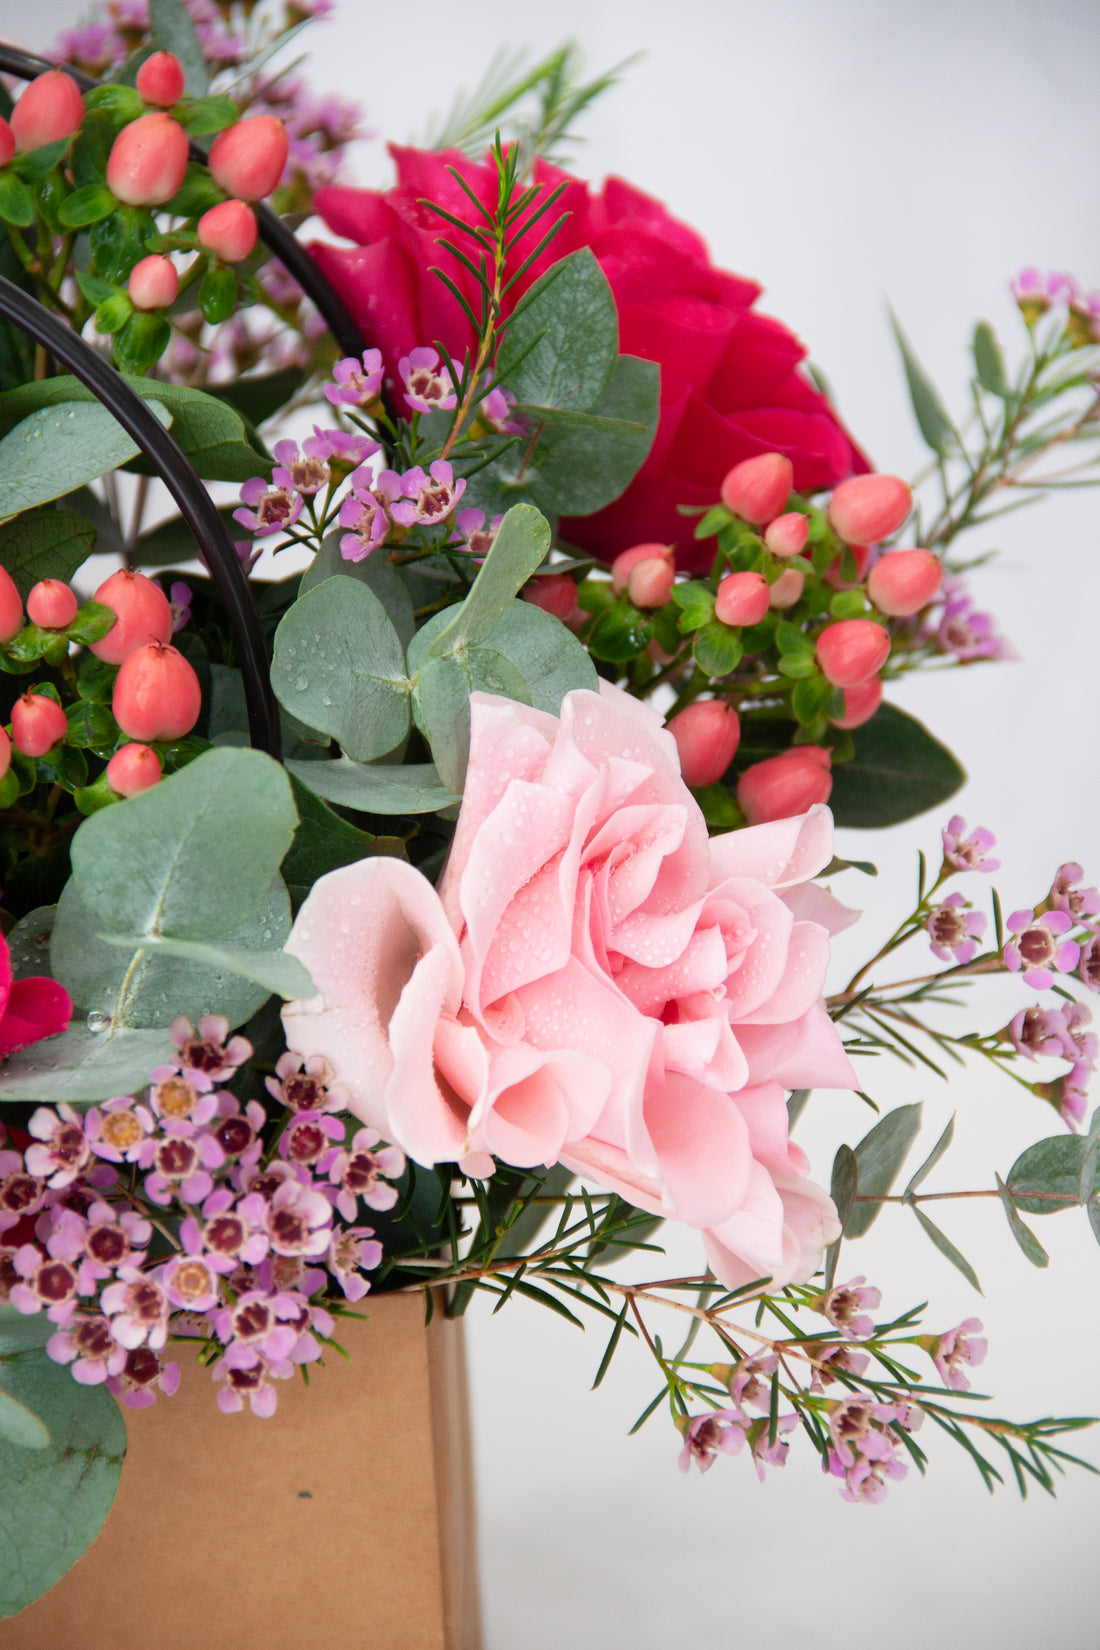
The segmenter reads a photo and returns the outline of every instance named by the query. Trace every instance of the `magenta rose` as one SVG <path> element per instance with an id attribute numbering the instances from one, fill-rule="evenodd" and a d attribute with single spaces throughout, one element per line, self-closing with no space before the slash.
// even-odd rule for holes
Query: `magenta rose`
<path id="1" fill-rule="evenodd" d="M 658 362 L 661 368 L 661 417 L 652 451 L 623 497 L 592 516 L 564 521 L 563 535 L 606 560 L 639 542 L 677 542 L 682 567 L 703 566 L 689 520 L 677 514 L 677 505 L 713 505 L 727 470 L 744 459 L 775 450 L 790 456 L 798 491 L 820 490 L 868 467 L 828 403 L 799 370 L 806 350 L 783 324 L 752 309 L 761 289 L 756 283 L 713 267 L 701 237 L 670 216 L 662 204 L 615 177 L 593 194 L 585 183 L 540 161 L 535 180 L 549 185 L 568 184 L 558 206 L 571 214 L 549 249 L 507 298 L 513 304 L 551 262 L 585 245 L 592 249 L 610 284 L 619 310 L 620 350 Z M 359 322 L 369 343 L 382 349 L 390 378 L 414 346 L 442 340 L 456 359 L 470 342 L 469 323 L 430 267 L 442 266 L 478 310 L 473 278 L 437 245 L 442 221 L 418 202 L 428 198 L 468 222 L 474 208 L 446 168 L 454 165 L 485 205 L 495 204 L 495 173 L 453 151 L 429 152 L 391 146 L 399 182 L 385 193 L 332 186 L 318 191 L 314 206 L 333 232 L 357 243 L 352 249 L 313 244 L 313 254 Z M 532 251 L 545 222 L 529 237 Z"/>
<path id="2" fill-rule="evenodd" d="M 396 859 L 370 858 L 320 878 L 302 907 L 287 946 L 308 967 L 318 994 L 283 1010 L 289 1046 L 303 1056 L 323 1055 L 348 1090 L 350 1110 L 422 1164 L 453 1161 L 475 1177 L 492 1173 L 493 1158 L 522 1167 L 561 1162 L 641 1207 L 702 1229 L 712 1269 L 730 1288 L 766 1275 L 781 1283 L 808 1278 L 839 1229 L 829 1197 L 807 1178 L 807 1159 L 787 1135 L 786 1086 L 852 1087 L 856 1081 L 821 999 L 831 929 L 845 913 L 824 890 L 807 885 L 832 855 L 832 824 L 827 809 L 710 839 L 701 812 L 680 777 L 675 742 L 654 711 L 606 684 L 601 692 L 570 692 L 558 717 L 482 693 L 471 699 L 471 750 L 464 800 L 439 892 L 415 869 Z"/>
<path id="3" fill-rule="evenodd" d="M 12 979 L 9 951 L 5 938 L 0 933 L 0 1058 L 5 1058 L 23 1048 L 66 1030 L 72 1015 L 72 1003 L 68 994 L 60 984 L 51 978 L 37 976 L 16 981 Z"/>

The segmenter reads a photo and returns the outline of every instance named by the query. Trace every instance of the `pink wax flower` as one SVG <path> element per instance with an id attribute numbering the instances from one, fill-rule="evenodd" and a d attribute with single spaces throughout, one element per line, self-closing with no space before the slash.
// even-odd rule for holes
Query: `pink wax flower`
<path id="1" fill-rule="evenodd" d="M 119 1376 L 125 1368 L 127 1353 L 114 1338 L 109 1321 L 100 1314 L 90 1317 L 75 1316 L 67 1328 L 56 1331 L 46 1343 L 46 1353 L 53 1361 L 69 1365 L 74 1379 L 82 1385 L 102 1384 L 111 1376 Z"/>
<path id="2" fill-rule="evenodd" d="M 822 1391 L 844 1376 L 860 1377 L 865 1373 L 871 1361 L 868 1354 L 856 1351 L 844 1342 L 831 1347 L 822 1347 L 817 1356 L 817 1362 L 811 1382 L 811 1390 Z"/>
<path id="3" fill-rule="evenodd" d="M 68 994 L 59 983 L 49 978 L 36 976 L 16 981 L 12 980 L 9 950 L 6 939 L 0 934 L 0 1059 L 66 1030 L 72 1015 L 72 1003 Z"/>
<path id="4" fill-rule="evenodd" d="M 680 1470 L 687 1473 L 693 1463 L 704 1473 L 712 1467 L 719 1452 L 735 1455 L 739 1453 L 745 1441 L 747 1420 L 737 1409 L 727 1409 L 696 1416 L 687 1425 L 679 1461 Z"/>
<path id="5" fill-rule="evenodd" d="M 101 1291 L 100 1302 L 103 1310 L 111 1319 L 112 1333 L 117 1343 L 129 1350 L 145 1345 L 154 1350 L 162 1349 L 167 1340 L 168 1300 L 161 1286 L 143 1272 L 133 1267 L 120 1267 L 116 1281 Z"/>
<path id="6" fill-rule="evenodd" d="M 257 537 L 271 536 L 286 530 L 296 523 L 301 513 L 303 502 L 301 495 L 281 485 L 270 485 L 259 477 L 254 477 L 244 483 L 240 490 L 242 504 L 251 508 L 239 508 L 233 512 L 234 519 L 250 530 Z"/>
<path id="7" fill-rule="evenodd" d="M 520 1167 L 560 1162 L 643 1208 L 702 1228 L 710 1265 L 727 1286 L 808 1279 L 837 1230 L 832 1201 L 806 1177 L 807 1159 L 788 1139 L 783 1086 L 853 1086 L 854 1076 L 821 999 L 830 930 L 844 920 L 830 895 L 814 889 L 812 913 L 799 911 L 809 878 L 829 862 L 833 830 L 826 809 L 710 839 L 700 810 L 679 775 L 676 743 L 653 710 L 606 684 L 601 693 L 571 692 L 557 717 L 479 692 L 471 699 L 471 751 L 462 808 L 440 892 L 406 862 L 373 857 L 320 878 L 303 905 L 287 947 L 310 968 L 319 995 L 284 1009 L 288 1043 L 305 1056 L 322 1054 L 348 1089 L 349 1110 L 420 1163 L 452 1162 L 475 1177 L 492 1172 L 494 1157 Z M 357 903 L 371 920 L 348 924 Z"/>
<path id="8" fill-rule="evenodd" d="M 987 919 L 984 914 L 972 911 L 961 893 L 954 892 L 931 911 L 924 925 L 931 937 L 931 951 L 941 960 L 957 965 L 969 963 L 978 951 L 978 941 L 987 929 Z"/>
<path id="9" fill-rule="evenodd" d="M 23 1281 L 11 1288 L 9 1297 L 11 1305 L 19 1312 L 28 1315 L 35 1314 L 45 1307 L 50 1320 L 64 1326 L 72 1316 L 77 1302 L 78 1277 L 75 1268 L 65 1260 L 46 1254 L 32 1244 L 24 1244 L 14 1254 L 12 1265 Z"/>
<path id="10" fill-rule="evenodd" d="M 361 434 L 334 429 L 323 429 L 319 426 L 313 425 L 314 434 L 302 443 L 303 452 L 309 456 L 318 459 L 349 473 L 356 470 L 381 449 L 379 443 Z"/>
<path id="11" fill-rule="evenodd" d="M 963 1367 L 975 1367 L 984 1362 L 988 1351 L 988 1341 L 981 1337 L 982 1324 L 977 1318 L 968 1318 L 955 1328 L 938 1337 L 929 1351 L 943 1385 L 954 1391 L 961 1392 L 969 1390 L 971 1385 Z"/>
<path id="12" fill-rule="evenodd" d="M 347 1299 L 353 1302 L 363 1298 L 370 1288 L 370 1282 L 359 1274 L 363 1270 L 376 1268 L 382 1259 L 382 1247 L 374 1238 L 373 1229 L 368 1227 L 349 1227 L 340 1229 L 334 1233 L 325 1263 Z"/>
<path id="13" fill-rule="evenodd" d="M 252 1054 L 252 1045 L 242 1036 L 229 1037 L 229 1022 L 221 1015 L 207 1015 L 200 1019 L 197 1033 L 187 1018 L 179 1018 L 172 1022 L 170 1033 L 172 1042 L 179 1052 L 178 1071 L 195 1087 L 205 1091 L 218 1083 L 229 1081 Z"/>
<path id="14" fill-rule="evenodd" d="M 45 1180 L 26 1173 L 22 1154 L 15 1152 L 0 1152 L 0 1234 L 19 1224 L 25 1217 L 41 1209 L 47 1197 Z"/>
<path id="15" fill-rule="evenodd" d="M 379 396 L 383 382 L 384 368 L 381 352 L 376 348 L 364 352 L 360 361 L 353 357 L 342 359 L 335 364 L 332 375 L 334 382 L 323 386 L 323 393 L 330 403 L 337 406 L 367 407 Z"/>
<path id="16" fill-rule="evenodd" d="M 266 1091 L 294 1112 L 333 1112 L 347 1109 L 347 1095 L 342 1085 L 336 1083 L 334 1070 L 322 1056 L 313 1056 L 307 1059 L 288 1051 L 276 1063 L 274 1077 L 265 1079 Z"/>
<path id="17" fill-rule="evenodd" d="M 351 491 L 342 502 L 338 517 L 340 526 L 349 529 L 340 540 L 342 558 L 355 562 L 361 561 L 384 542 L 390 529 L 390 512 L 395 500 L 401 498 L 401 480 L 394 472 L 383 469 L 375 485 L 371 465 L 364 465 L 355 471 L 351 479 Z"/>
<path id="18" fill-rule="evenodd" d="M 25 1159 L 28 1172 L 44 1179 L 52 1189 L 72 1185 L 89 1161 L 91 1151 L 79 1114 L 69 1105 L 60 1103 L 56 1112 L 46 1107 L 38 1107 L 26 1125 L 35 1142 L 26 1148 Z"/>
<path id="19" fill-rule="evenodd" d="M 329 1245 L 331 1236 L 332 1207 L 321 1192 L 306 1187 L 296 1180 L 285 1180 L 277 1189 L 271 1199 L 265 1223 L 272 1249 L 277 1255 L 315 1257 L 324 1254 Z"/>
<path id="20" fill-rule="evenodd" d="M 280 1137 L 278 1147 L 279 1154 L 285 1161 L 306 1166 L 316 1165 L 331 1148 L 334 1141 L 344 1141 L 344 1124 L 333 1116 L 320 1113 L 301 1113 L 290 1122 Z"/>
<path id="21" fill-rule="evenodd" d="M 294 1366 L 285 1360 L 269 1362 L 257 1354 L 249 1354 L 248 1348 L 228 1348 L 226 1355 L 215 1363 L 211 1372 L 213 1379 L 225 1381 L 217 1396 L 218 1407 L 224 1414 L 240 1412 L 247 1398 L 253 1416 L 269 1419 L 277 1407 L 277 1394 L 269 1377 L 288 1378 Z"/>
<path id="22" fill-rule="evenodd" d="M 943 605 L 938 620 L 930 620 L 925 633 L 935 641 L 942 652 L 952 654 L 964 664 L 979 659 L 1009 659 L 1017 657 L 1010 644 L 997 634 L 994 621 L 990 615 L 975 610 L 961 578 L 953 577 L 944 580 L 941 590 Z"/>
<path id="23" fill-rule="evenodd" d="M 1013 971 L 1023 970 L 1023 981 L 1036 990 L 1047 989 L 1053 984 L 1053 971 L 1070 972 L 1079 964 L 1080 948 L 1076 942 L 1059 938 L 1072 930 L 1073 920 L 1062 911 L 1048 911 L 1036 917 L 1032 910 L 1025 909 L 1012 913 L 1007 922 L 1008 931 L 1014 937 L 1005 944 L 1003 954 L 1006 966 Z"/>
<path id="24" fill-rule="evenodd" d="M 1094 1032 L 1084 1029 L 1092 1023 L 1092 1015 L 1090 1009 L 1084 1003 L 1074 1002 L 1066 1005 L 1063 1014 L 1066 1030 L 1072 1050 L 1070 1057 L 1086 1062 L 1091 1065 L 1096 1063 L 1100 1050 L 1100 1040 Z"/>
<path id="25" fill-rule="evenodd" d="M 1093 1063 L 1083 1061 L 1074 1063 L 1069 1072 L 1054 1085 L 1054 1100 L 1060 1116 L 1070 1129 L 1076 1131 L 1084 1120 L 1088 1104 L 1088 1091 L 1094 1070 Z"/>
<path id="26" fill-rule="evenodd" d="M 874 1334 L 874 1322 L 867 1312 L 877 1310 L 881 1303 L 881 1292 L 876 1288 L 866 1286 L 866 1278 L 861 1275 L 842 1285 L 838 1285 L 813 1303 L 814 1309 L 822 1313 L 840 1334 L 853 1339 L 864 1339 Z"/>
<path id="27" fill-rule="evenodd" d="M 457 512 L 455 519 L 456 534 L 465 544 L 467 551 L 474 556 L 482 559 L 488 554 L 496 534 L 503 520 L 503 515 L 496 515 L 486 527 L 485 511 L 479 509 L 471 508 Z"/>
<path id="28" fill-rule="evenodd" d="M 987 857 L 988 849 L 995 845 L 996 840 L 992 832 L 981 826 L 968 836 L 965 819 L 955 814 L 941 832 L 945 864 L 961 871 L 974 870 L 990 873 L 1000 868 L 1001 861 Z"/>
<path id="29" fill-rule="evenodd" d="M 1079 977 L 1090 991 L 1100 992 L 1100 934 L 1095 934 L 1081 945 L 1078 971 Z"/>
<path id="30" fill-rule="evenodd" d="M 1084 874 L 1082 866 L 1072 861 L 1059 867 L 1048 897 L 1055 909 L 1065 912 L 1079 923 L 1085 923 L 1100 913 L 1100 891 L 1096 887 L 1082 888 L 1078 886 Z"/>
<path id="31" fill-rule="evenodd" d="M 179 1366 L 173 1360 L 165 1364 L 156 1351 L 145 1345 L 141 1345 L 126 1352 L 123 1368 L 118 1374 L 109 1375 L 106 1382 L 108 1390 L 121 1399 L 124 1406 L 135 1408 L 150 1407 L 155 1401 L 157 1387 L 167 1396 L 173 1395 L 179 1387 Z"/>
<path id="32" fill-rule="evenodd" d="M 1076 1051 L 1070 1037 L 1065 1014 L 1059 1009 L 1044 1009 L 1039 1005 L 1020 1011 L 1009 1024 L 1008 1031 L 1017 1052 L 1032 1060 L 1039 1054 L 1072 1059 Z"/>
<path id="33" fill-rule="evenodd" d="M 287 491 L 300 493 L 304 497 L 312 496 L 330 484 L 331 477 L 328 465 L 322 458 L 299 452 L 298 442 L 288 439 L 276 443 L 273 450 L 277 463 L 273 473 L 273 482 Z"/>
<path id="34" fill-rule="evenodd" d="M 789 1438 L 785 1435 L 794 1431 L 799 1424 L 799 1417 L 795 1412 L 777 1416 L 775 1442 L 769 1442 L 771 1428 L 769 1419 L 761 1419 L 752 1423 L 746 1434 L 759 1481 L 763 1483 L 766 1478 L 765 1467 L 781 1467 L 785 1465 L 790 1446 Z"/>
<path id="35" fill-rule="evenodd" d="M 117 1271 L 119 1267 L 144 1260 L 143 1251 L 150 1241 L 153 1227 L 135 1211 L 123 1209 L 116 1205 L 98 1201 L 89 1207 L 87 1228 L 82 1238 L 86 1258 L 83 1264 L 95 1279 L 103 1279 Z"/>
<path id="36" fill-rule="evenodd" d="M 438 350 L 420 345 L 398 361 L 398 373 L 404 387 L 405 398 L 410 408 L 422 412 L 454 409 L 457 404 L 457 396 L 449 371 L 441 365 Z"/>
<path id="37" fill-rule="evenodd" d="M 493 430 L 499 434 L 523 434 L 525 429 L 524 423 L 510 417 L 511 408 L 516 404 L 516 396 L 509 390 L 502 387 L 495 387 L 479 404 L 480 418 Z"/>
<path id="38" fill-rule="evenodd" d="M 401 478 L 403 497 L 391 506 L 390 512 L 394 520 L 405 526 L 432 526 L 443 522 L 452 512 L 465 491 L 466 483 L 464 479 L 454 480 L 453 469 L 448 461 L 440 459 L 432 462 L 428 474 L 418 465 L 403 473 Z"/>
<path id="39" fill-rule="evenodd" d="M 172 616 L 172 631 L 175 635 L 188 624 L 191 616 L 190 606 L 192 595 L 190 587 L 184 581 L 176 581 L 171 584 L 169 592 L 169 603 Z"/>
<path id="40" fill-rule="evenodd" d="M 344 1220 L 355 1221 L 359 1197 L 370 1208 L 381 1211 L 394 1207 L 398 1198 L 397 1188 L 388 1183 L 405 1172 L 405 1156 L 398 1147 L 380 1145 L 381 1138 L 375 1130 L 365 1128 L 357 1131 L 348 1150 L 330 1151 L 319 1163 L 317 1172 L 328 1176 L 332 1189 L 325 1188 Z"/>

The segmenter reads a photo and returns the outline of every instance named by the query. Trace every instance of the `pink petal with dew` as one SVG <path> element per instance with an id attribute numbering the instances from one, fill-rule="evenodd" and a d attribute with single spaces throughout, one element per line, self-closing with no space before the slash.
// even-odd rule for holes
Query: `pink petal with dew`
<path id="1" fill-rule="evenodd" d="M 831 860 L 833 853 L 833 821 L 829 809 L 818 803 L 805 814 L 728 833 L 711 839 L 711 887 L 732 876 L 750 877 L 772 888 L 783 889 L 805 881 L 819 873 Z"/>
<path id="2" fill-rule="evenodd" d="M 829 941 L 826 932 L 813 923 L 794 923 L 781 980 L 773 995 L 759 1007 L 746 1014 L 745 1018 L 755 1024 L 787 1023 L 801 1017 L 819 1000 L 824 986 L 829 960 Z"/>
<path id="3" fill-rule="evenodd" d="M 862 911 L 845 906 L 827 889 L 815 883 L 810 882 L 791 887 L 783 892 L 783 900 L 799 922 L 811 922 L 823 927 L 831 937 L 854 925 L 862 915 Z"/>
<path id="4" fill-rule="evenodd" d="M 315 884 L 299 912 L 285 948 L 309 969 L 318 995 L 286 1004 L 282 1014 L 289 1046 L 304 1056 L 323 1055 L 347 1089 L 349 1110 L 385 1133 L 385 1089 L 394 1065 L 387 1036 L 390 1019 L 422 953 L 439 946 L 448 960 L 447 979 L 442 1001 L 445 1012 L 456 1012 L 462 988 L 462 967 L 458 947 L 435 890 L 422 874 L 401 860 L 371 857 L 326 875 Z M 432 1027 L 421 1024 L 421 1033 L 430 1051 Z"/>
<path id="5" fill-rule="evenodd" d="M 608 1099 L 612 1079 L 610 1070 L 600 1062 L 570 1050 L 541 1052 L 524 1043 L 492 1053 L 487 1094 L 471 1118 L 471 1134 L 478 1130 L 483 1149 L 520 1167 L 553 1162 L 567 1141 L 585 1137 L 594 1127 Z M 536 1154 L 523 1157 L 509 1155 L 509 1149 Z"/>
<path id="6" fill-rule="evenodd" d="M 799 1019 L 785 1024 L 765 1025 L 737 1025 L 734 1033 L 749 1063 L 750 1079 L 754 1084 L 773 1079 L 786 1088 L 818 1087 L 856 1090 L 860 1084 L 844 1050 L 838 1030 L 825 1009 L 817 1004 Z"/>
<path id="7" fill-rule="evenodd" d="M 663 1026 L 661 1034 L 661 1051 L 666 1070 L 680 1072 L 727 1092 L 739 1090 L 748 1079 L 748 1063 L 729 1027 L 720 1003 L 713 1003 L 714 1013 L 706 1018 L 682 1019 L 678 1024 Z"/>
<path id="8" fill-rule="evenodd" d="M 729 969 L 727 949 L 728 939 L 716 922 L 702 918 L 677 958 L 662 967 L 647 967 L 635 962 L 627 962 L 616 976 L 617 986 L 641 1012 L 659 1018 L 666 1003 L 703 993 L 723 993 Z M 715 1012 L 725 1013 L 725 1005 L 715 1003 Z"/>
<path id="9" fill-rule="evenodd" d="M 419 959 L 389 1022 L 389 1042 L 394 1067 L 386 1087 L 383 1131 L 416 1161 L 428 1165 L 461 1157 L 467 1147 L 468 1111 L 463 1101 L 448 1087 L 441 1086 L 433 1057 L 433 1032 L 442 1021 L 444 1008 L 452 983 L 452 956 L 447 948 L 438 944 Z"/>
<path id="10" fill-rule="evenodd" d="M 679 1218 L 692 1226 L 719 1225 L 740 1207 L 749 1189 L 753 1169 L 747 1124 L 731 1098 L 678 1073 L 668 1073 L 661 1088 L 645 1097 L 643 1117 L 657 1162 L 657 1179 Z"/>
<path id="11" fill-rule="evenodd" d="M 767 1006 L 782 992 L 791 970 L 791 956 L 795 924 L 784 902 L 774 892 L 750 879 L 733 878 L 712 892 L 705 908 L 705 918 L 713 916 L 721 923 L 730 963 L 724 994 L 731 1018 L 759 1018 Z"/>

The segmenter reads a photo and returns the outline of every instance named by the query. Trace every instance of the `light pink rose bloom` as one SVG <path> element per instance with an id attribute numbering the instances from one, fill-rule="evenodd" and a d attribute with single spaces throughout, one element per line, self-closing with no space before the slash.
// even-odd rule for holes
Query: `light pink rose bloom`
<path id="1" fill-rule="evenodd" d="M 421 1163 L 456 1162 L 470 1175 L 490 1174 L 494 1157 L 523 1168 L 560 1161 L 642 1208 L 701 1227 L 715 1275 L 732 1287 L 768 1275 L 775 1285 L 807 1279 L 839 1229 L 829 1197 L 808 1180 L 805 1154 L 788 1140 L 784 1087 L 856 1086 L 838 1035 L 821 1003 L 830 935 L 851 917 L 827 892 L 804 887 L 832 856 L 832 824 L 827 809 L 710 839 L 700 810 L 680 778 L 676 745 L 655 711 L 607 685 L 566 695 L 559 717 L 482 693 L 471 698 L 471 752 L 462 807 L 440 892 L 404 861 L 373 857 L 320 878 L 302 907 L 287 947 L 309 967 L 318 995 L 283 1010 L 289 1045 L 299 1054 L 326 1058 L 348 1090 L 350 1110 Z"/>

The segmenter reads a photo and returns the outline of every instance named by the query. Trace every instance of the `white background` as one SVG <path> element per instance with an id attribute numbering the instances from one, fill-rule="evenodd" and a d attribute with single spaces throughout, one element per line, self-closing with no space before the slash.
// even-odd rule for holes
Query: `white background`
<path id="1" fill-rule="evenodd" d="M 384 8 L 345 1 L 336 19 L 313 32 L 313 85 L 363 99 L 376 131 L 400 141 L 416 138 L 457 87 L 472 84 L 499 42 L 545 50 L 572 34 L 599 70 L 640 49 L 646 56 L 588 118 L 575 169 L 594 179 L 616 172 L 659 197 L 707 237 L 717 263 L 759 279 L 767 289 L 760 306 L 793 326 L 828 375 L 844 418 L 880 468 L 911 474 L 922 461 L 885 315 L 888 298 L 953 409 L 961 412 L 970 325 L 985 316 L 1007 341 L 1017 337 L 1006 281 L 1024 263 L 1069 270 L 1100 286 L 1095 180 L 1100 104 L 1096 8 L 1086 0 L 770 0 L 770 4 L 591 0 L 470 0 Z M 624 1431 L 656 1388 L 641 1352 L 626 1345 L 600 1392 L 587 1394 L 604 1342 L 599 1325 L 583 1335 L 537 1308 L 511 1303 L 502 1316 L 470 1315 L 487 1650 L 547 1650 L 596 1644 L 645 1650 L 701 1644 L 842 1650 L 858 1635 L 903 1649 L 979 1642 L 1089 1650 L 1095 1643 L 1097 1481 L 1075 1472 L 1053 1504 L 1040 1491 L 1023 1507 L 1008 1487 L 990 1501 L 972 1467 L 949 1442 L 923 1436 L 933 1455 L 930 1477 L 894 1486 L 879 1509 L 847 1507 L 802 1443 L 762 1488 L 746 1460 L 722 1460 L 705 1479 L 676 1472 L 677 1437 L 659 1416 L 633 1440 Z M 1080 857 L 1096 880 L 1095 562 L 1100 496 L 1077 492 L 998 523 L 970 545 L 1005 552 L 975 583 L 1023 661 L 930 677 L 894 695 L 950 742 L 973 776 L 955 806 L 999 835 L 1006 911 L 1040 898 L 1061 860 Z M 987 1293 L 980 1302 L 896 1208 L 840 1264 L 882 1283 L 892 1312 L 931 1295 L 928 1325 L 941 1330 L 976 1311 L 993 1341 L 982 1390 L 995 1391 L 997 1412 L 1018 1416 L 1100 1412 L 1099 1255 L 1078 1212 L 1033 1223 L 1052 1257 L 1048 1272 L 1034 1271 L 1014 1246 L 995 1203 L 940 1204 L 936 1216 L 973 1261 Z M 1039 1102 L 975 1070 L 945 1089 L 926 1073 L 866 1068 L 864 1081 L 882 1101 L 926 1100 L 926 1148 L 954 1110 L 960 1142 L 929 1186 L 980 1186 L 1055 1123 Z M 939 812 L 885 834 L 848 833 L 839 851 L 880 863 L 874 884 L 850 874 L 838 892 L 870 910 L 838 960 L 837 982 L 905 910 L 919 846 L 936 856 Z M 824 1180 L 838 1139 L 857 1140 L 873 1119 L 850 1097 L 817 1095 L 800 1132 Z M 1032 997 L 1005 986 L 982 997 L 975 1022 L 992 1029 Z M 39 0 L 31 44 L 40 46 L 77 8 Z M 385 183 L 389 165 L 380 141 L 362 148 L 360 181 Z M 661 1272 L 696 1269 L 691 1238 L 677 1242 Z"/>

